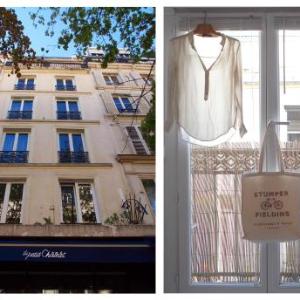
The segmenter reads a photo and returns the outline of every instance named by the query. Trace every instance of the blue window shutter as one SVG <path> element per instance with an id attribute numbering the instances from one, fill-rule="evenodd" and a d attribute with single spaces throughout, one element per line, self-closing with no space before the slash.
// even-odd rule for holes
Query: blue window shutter
<path id="1" fill-rule="evenodd" d="M 7 133 L 5 136 L 5 138 L 3 147 L 3 151 L 13 151 L 13 147 L 15 138 L 15 134 L 13 133 Z"/>

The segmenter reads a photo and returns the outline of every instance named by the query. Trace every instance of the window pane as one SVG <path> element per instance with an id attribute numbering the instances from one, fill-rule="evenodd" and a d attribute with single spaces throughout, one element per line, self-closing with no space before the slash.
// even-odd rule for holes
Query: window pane
<path id="1" fill-rule="evenodd" d="M 21 101 L 17 100 L 13 100 L 11 108 L 12 111 L 20 111 L 21 107 Z"/>
<path id="2" fill-rule="evenodd" d="M 63 222 L 66 223 L 76 223 L 77 221 L 77 217 L 75 203 L 75 199 L 74 186 L 67 185 L 63 185 L 61 186 L 62 198 L 63 218 Z"/>
<path id="3" fill-rule="evenodd" d="M 20 223 L 21 214 L 22 202 L 23 188 L 23 184 L 11 184 L 11 188 L 9 198 L 7 213 L 6 218 L 6 223 L 11 223 L 16 224 Z"/>
<path id="4" fill-rule="evenodd" d="M 78 103 L 75 101 L 69 101 L 69 111 L 72 112 L 77 112 L 79 111 L 78 107 Z"/>
<path id="5" fill-rule="evenodd" d="M 3 151 L 13 151 L 13 147 L 14 143 L 15 135 L 14 133 L 7 133 L 5 136 L 5 138 L 3 147 Z"/>
<path id="6" fill-rule="evenodd" d="M 73 148 L 74 150 L 72 151 L 77 152 L 84 152 L 84 150 L 81 134 L 72 134 L 73 144 Z"/>
<path id="7" fill-rule="evenodd" d="M 132 110 L 133 108 L 133 107 L 129 99 L 125 97 L 123 97 L 121 98 L 124 105 L 127 110 Z"/>
<path id="8" fill-rule="evenodd" d="M 153 212 L 155 216 L 156 209 L 155 192 L 155 184 L 154 180 L 143 179 L 142 182 L 147 195 L 149 201 Z"/>
<path id="9" fill-rule="evenodd" d="M 66 102 L 64 101 L 57 101 L 57 110 L 60 112 L 66 112 Z"/>
<path id="10" fill-rule="evenodd" d="M 240 40 L 242 54 L 243 100 L 244 122 L 248 132 L 241 140 L 237 132 L 227 143 L 212 147 L 192 145 L 191 150 L 191 229 L 191 280 L 193 284 L 202 283 L 227 283 L 260 282 L 260 244 L 248 241 L 243 238 L 241 219 L 241 176 L 243 172 L 253 171 L 257 166 L 259 154 L 259 126 L 260 106 L 259 89 L 260 67 L 259 63 L 260 31 L 223 31 L 228 35 Z M 208 51 L 202 55 L 207 57 L 207 65 L 212 63 L 214 51 L 203 46 L 203 51 Z"/>
<path id="11" fill-rule="evenodd" d="M 96 217 L 94 205 L 93 201 L 93 197 L 91 191 L 91 186 L 88 184 L 79 184 L 79 197 L 81 210 L 82 218 L 82 222 L 85 223 L 96 223 Z"/>
<path id="12" fill-rule="evenodd" d="M 28 135 L 29 134 L 25 134 L 21 133 L 23 134 L 19 134 L 17 143 L 17 147 L 16 151 L 27 151 Z"/>
<path id="13" fill-rule="evenodd" d="M 119 112 L 123 112 L 123 107 L 119 98 L 115 97 L 113 99 L 116 106 Z"/>
<path id="14" fill-rule="evenodd" d="M 24 102 L 23 111 L 32 111 L 32 107 L 33 101 L 29 101 L 27 100 L 25 101 Z"/>
<path id="15" fill-rule="evenodd" d="M 66 152 L 70 151 L 69 136 L 68 134 L 59 134 L 60 151 L 68 151 Z"/>
<path id="16" fill-rule="evenodd" d="M 279 46 L 279 56 L 280 78 L 280 121 L 290 121 L 289 126 L 280 126 L 280 136 L 282 151 L 282 155 L 284 160 L 285 168 L 292 172 L 300 172 L 300 165 L 298 159 L 298 155 L 300 148 L 300 63 L 299 59 L 300 43 L 300 30 L 278 30 Z M 300 241 L 292 241 L 280 243 L 280 276 L 281 284 L 294 283 L 300 284 Z"/>
<path id="17" fill-rule="evenodd" d="M 73 86 L 73 81 L 72 80 L 68 80 L 67 78 L 66 82 L 66 86 L 71 87 Z"/>
<path id="18" fill-rule="evenodd" d="M 3 208 L 4 199 L 6 187 L 6 184 L 2 183 L 0 185 L 0 219 L 1 219 Z"/>

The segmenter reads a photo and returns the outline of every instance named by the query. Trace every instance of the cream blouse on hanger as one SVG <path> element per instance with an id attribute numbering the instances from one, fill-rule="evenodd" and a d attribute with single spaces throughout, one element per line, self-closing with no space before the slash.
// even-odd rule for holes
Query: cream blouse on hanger
<path id="1" fill-rule="evenodd" d="M 224 141 L 238 129 L 241 137 L 247 132 L 243 123 L 242 100 L 242 76 L 241 59 L 240 42 L 233 38 L 221 34 L 221 48 L 219 54 L 210 66 L 206 66 L 201 57 L 201 49 L 195 46 L 197 39 L 204 39 L 193 34 L 193 31 L 189 33 L 172 39 L 170 43 L 169 64 L 169 74 L 168 115 L 166 123 L 166 130 L 169 130 L 175 120 L 180 125 L 183 138 L 194 143 L 212 145 Z M 210 36 L 206 39 L 213 39 Z"/>

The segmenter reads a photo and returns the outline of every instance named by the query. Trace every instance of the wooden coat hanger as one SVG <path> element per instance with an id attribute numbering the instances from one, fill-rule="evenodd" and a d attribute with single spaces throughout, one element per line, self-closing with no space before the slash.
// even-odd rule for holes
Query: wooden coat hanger
<path id="1" fill-rule="evenodd" d="M 204 21 L 203 23 L 197 25 L 195 29 L 193 30 L 193 34 L 205 37 L 211 37 L 220 36 L 221 34 L 221 33 L 216 31 L 211 24 L 206 23 L 207 16 L 207 12 L 205 12 Z"/>

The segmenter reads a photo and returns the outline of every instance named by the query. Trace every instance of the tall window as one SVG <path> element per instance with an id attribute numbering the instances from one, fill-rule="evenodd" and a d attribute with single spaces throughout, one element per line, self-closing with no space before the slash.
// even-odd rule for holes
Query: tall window
<path id="1" fill-rule="evenodd" d="M 67 79 L 60 78 L 56 79 L 56 90 L 63 91 L 74 91 L 76 90 L 76 86 L 74 84 L 73 79 Z"/>
<path id="2" fill-rule="evenodd" d="M 11 107 L 8 113 L 8 119 L 32 119 L 32 113 L 33 101 L 31 100 L 23 100 L 15 99 L 17 100 L 13 100 L 11 104 Z"/>
<path id="3" fill-rule="evenodd" d="M 128 135 L 129 136 L 134 149 L 135 149 L 136 154 L 141 155 L 151 154 L 143 138 L 140 130 L 139 127 L 135 126 L 126 126 L 126 130 Z"/>
<path id="4" fill-rule="evenodd" d="M 69 100 L 59 100 L 61 101 L 57 101 L 57 119 L 60 120 L 68 119 L 69 120 L 77 120 L 81 119 L 81 113 L 79 110 L 78 103 L 77 101 Z"/>
<path id="5" fill-rule="evenodd" d="M 0 183 L 0 223 L 6 223 L 17 224 L 21 222 L 21 215 L 22 203 L 24 183 L 16 183 L 12 182 L 10 183 Z"/>
<path id="6" fill-rule="evenodd" d="M 2 151 L 0 154 L 0 163 L 27 163 L 28 161 L 28 153 L 27 149 L 28 145 L 28 133 L 16 132 L 6 132 L 4 136 L 3 146 L 2 147 Z"/>
<path id="7" fill-rule="evenodd" d="M 63 218 L 63 223 L 97 223 L 93 194 L 92 185 L 88 183 L 61 183 L 62 206 L 63 210 L 62 212 Z"/>
<path id="8" fill-rule="evenodd" d="M 182 224 L 187 224 L 179 234 L 182 268 L 183 273 L 180 274 L 180 290 L 185 291 L 228 291 L 295 292 L 300 290 L 300 245 L 298 241 L 280 243 L 275 242 L 253 243 L 244 239 L 241 223 L 241 175 L 245 172 L 253 172 L 257 167 L 259 156 L 259 142 L 269 120 L 290 121 L 288 126 L 279 128 L 280 137 L 282 144 L 282 152 L 285 168 L 298 172 L 300 164 L 298 157 L 299 149 L 299 129 L 298 111 L 300 91 L 299 84 L 300 77 L 298 55 L 300 47 L 300 10 L 297 17 L 281 17 L 282 13 L 269 13 L 264 9 L 264 13 L 257 16 L 243 17 L 237 12 L 234 18 L 230 16 L 211 18 L 210 22 L 216 25 L 216 29 L 236 38 L 241 41 L 243 74 L 243 99 L 244 121 L 248 132 L 242 140 L 236 135 L 226 143 L 213 147 L 189 146 L 180 140 L 178 154 L 179 167 L 177 181 L 180 204 L 179 218 Z M 268 151 L 266 163 L 269 171 L 275 170 L 276 165 L 272 151 Z M 184 16 L 178 22 L 178 29 L 188 23 L 191 29 L 199 19 L 192 17 L 187 22 L 183 22 Z M 207 56 L 211 56 L 211 51 Z"/>
<path id="9" fill-rule="evenodd" d="M 125 96 L 121 96 L 113 95 L 113 100 L 116 107 L 120 113 L 128 112 L 131 113 L 135 113 L 137 110 L 136 105 L 131 97 Z"/>
<path id="10" fill-rule="evenodd" d="M 34 78 L 19 78 L 17 84 L 15 85 L 15 89 L 18 90 L 33 90 L 35 89 Z"/>
<path id="11" fill-rule="evenodd" d="M 59 161 L 65 163 L 82 163 L 89 162 L 88 155 L 88 154 L 85 150 L 85 148 L 83 140 L 83 134 L 81 133 L 59 133 Z"/>
<path id="12" fill-rule="evenodd" d="M 154 215 L 155 217 L 156 208 L 155 185 L 155 181 L 152 179 L 142 179 L 142 183 L 146 193 Z"/>

